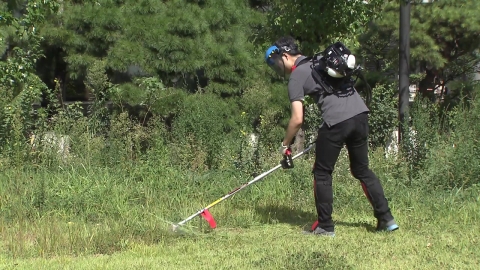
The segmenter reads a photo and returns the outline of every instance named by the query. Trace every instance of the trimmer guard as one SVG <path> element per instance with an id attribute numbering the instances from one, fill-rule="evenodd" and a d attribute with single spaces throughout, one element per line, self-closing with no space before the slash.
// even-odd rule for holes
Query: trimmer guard
<path id="1" fill-rule="evenodd" d="M 215 229 L 217 225 L 215 220 L 207 208 L 207 210 L 202 211 L 201 215 L 209 224 L 212 229 Z"/>

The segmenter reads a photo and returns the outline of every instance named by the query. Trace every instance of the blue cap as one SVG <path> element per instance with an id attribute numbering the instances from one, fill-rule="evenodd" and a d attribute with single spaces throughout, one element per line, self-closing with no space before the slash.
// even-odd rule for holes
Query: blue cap
<path id="1" fill-rule="evenodd" d="M 270 58 L 272 53 L 276 52 L 277 53 L 279 52 L 279 48 L 277 46 L 273 45 L 274 46 L 269 47 L 266 52 L 265 55 L 265 61 L 266 61 L 268 65 L 272 65 L 275 64 L 271 60 Z"/>

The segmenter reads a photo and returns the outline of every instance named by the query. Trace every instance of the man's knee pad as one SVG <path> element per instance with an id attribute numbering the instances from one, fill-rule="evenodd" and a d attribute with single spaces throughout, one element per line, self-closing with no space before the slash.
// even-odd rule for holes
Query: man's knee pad
<path id="1" fill-rule="evenodd" d="M 362 179 L 368 176 L 369 172 L 369 169 L 366 165 L 365 167 L 355 168 L 356 169 L 351 169 L 351 173 L 354 178 L 358 179 Z"/>
<path id="2" fill-rule="evenodd" d="M 333 202 L 333 193 L 332 180 L 331 173 L 316 169 L 318 170 L 314 170 L 314 187 L 316 202 L 318 204 L 329 204 Z"/>
<path id="3" fill-rule="evenodd" d="M 318 184 L 322 185 L 331 186 L 332 184 L 332 179 L 331 174 L 325 171 L 317 170 L 316 169 L 313 173 L 315 182 L 318 186 Z"/>

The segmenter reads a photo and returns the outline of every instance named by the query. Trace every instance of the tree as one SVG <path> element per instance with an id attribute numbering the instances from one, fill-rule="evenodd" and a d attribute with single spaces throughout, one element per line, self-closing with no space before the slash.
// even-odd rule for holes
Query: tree
<path id="1" fill-rule="evenodd" d="M 40 30 L 44 38 L 43 46 L 45 57 L 39 63 L 37 71 L 51 90 L 55 87 L 55 80 L 60 84 L 60 88 L 64 95 L 82 100 L 88 100 L 91 89 L 87 89 L 84 81 L 90 69 L 94 67 L 96 62 L 108 57 L 108 52 L 122 35 L 124 28 L 124 18 L 121 14 L 121 8 L 123 1 L 102 0 L 98 1 L 85 1 L 63 0 L 58 13 L 51 17 L 42 25 Z"/>
<path id="2" fill-rule="evenodd" d="M 364 28 L 365 24 L 374 18 L 383 2 L 379 0 L 365 1 L 358 0 L 346 1 L 312 0 L 298 0 L 294 1 L 286 0 L 271 0 L 272 9 L 268 14 L 268 19 L 270 27 L 263 29 L 261 42 L 270 41 L 281 35 L 290 35 L 296 38 L 300 42 L 305 53 L 310 54 L 318 50 L 320 46 L 325 46 L 338 40 L 342 40 L 346 44 L 351 47 L 355 46 L 355 36 Z"/>
<path id="3" fill-rule="evenodd" d="M 264 14 L 251 8 L 247 1 L 239 0 L 195 1 L 176 0 L 172 1 L 136 0 L 115 1 L 109 0 L 87 1 L 64 0 L 59 13 L 42 26 L 42 33 L 45 37 L 44 48 L 46 56 L 40 64 L 44 68 L 37 70 L 49 87 L 53 89 L 55 79 L 60 79 L 61 88 L 69 96 L 94 90 L 88 88 L 91 83 L 84 81 L 92 68 L 97 72 L 103 72 L 97 68 L 102 62 L 110 81 L 118 85 L 117 97 L 123 97 L 126 102 L 134 103 L 145 98 L 145 93 L 136 77 L 157 77 L 166 88 L 184 89 L 188 92 L 211 92 L 223 97 L 238 96 L 259 77 L 259 71 L 255 68 L 261 59 L 250 58 L 255 49 L 249 40 L 253 27 L 263 23 Z M 181 95 L 180 90 L 176 93 Z"/>
<path id="4" fill-rule="evenodd" d="M 112 67 L 122 67 L 123 71 L 130 65 L 135 64 L 149 74 L 158 74 L 166 84 L 187 87 L 192 91 L 209 91 L 222 95 L 238 95 L 257 77 L 255 70 L 251 68 L 258 62 L 251 59 L 250 55 L 254 52 L 254 48 L 248 40 L 253 26 L 261 23 L 263 14 L 252 9 L 243 0 L 187 1 L 176 0 L 167 2 L 157 1 L 132 1 L 127 3 L 122 16 L 126 18 L 126 25 L 124 34 L 113 49 L 109 53 L 109 59 Z"/>
<path id="5" fill-rule="evenodd" d="M 477 52 L 480 47 L 480 19 L 477 14 L 480 9 L 480 2 L 473 0 L 437 0 L 429 4 L 413 4 L 411 16 L 411 61 L 412 73 L 421 72 L 419 87 L 421 93 L 427 93 L 427 88 L 431 88 L 442 79 L 443 84 L 473 72 L 480 59 Z M 371 58 L 383 54 L 379 52 L 386 48 L 390 48 L 380 59 L 391 62 L 394 69 L 398 66 L 398 19 L 399 14 L 397 1 L 387 1 L 383 7 L 383 16 L 375 20 L 370 24 L 366 33 L 360 36 L 363 51 Z"/>
<path id="6" fill-rule="evenodd" d="M 12 143 L 22 139 L 33 125 L 32 104 L 40 99 L 42 91 L 46 89 L 45 85 L 35 73 L 36 62 L 43 56 L 41 46 L 42 38 L 37 27 L 50 15 L 57 11 L 58 5 L 57 1 L 43 0 L 41 1 L 10 1 L 8 5 L 1 5 L 0 24 L 0 32 L 2 37 L 0 41 L 0 49 L 3 53 L 2 61 L 0 61 L 0 103 L 0 147 L 13 146 L 21 147 L 21 144 Z M 14 149 L 2 149 L 8 152 Z"/>

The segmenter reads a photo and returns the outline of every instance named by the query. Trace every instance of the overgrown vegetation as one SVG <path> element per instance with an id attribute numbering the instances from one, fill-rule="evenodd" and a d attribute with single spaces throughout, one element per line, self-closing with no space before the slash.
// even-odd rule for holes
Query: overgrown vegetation
<path id="1" fill-rule="evenodd" d="M 140 245 L 174 245 L 177 251 L 193 241 L 168 234 L 169 223 L 179 221 L 258 174 L 279 164 L 278 145 L 283 137 L 290 111 L 285 85 L 271 79 L 262 59 L 266 38 L 264 29 L 286 33 L 292 23 L 287 1 L 242 1 L 238 0 L 194 1 L 41 1 L 10 1 L 1 5 L 1 49 L 4 53 L 0 66 L 0 252 L 7 259 L 104 254 L 138 249 Z M 398 153 L 386 152 L 385 148 L 397 126 L 397 83 L 384 74 L 396 67 L 396 54 L 385 54 L 378 45 L 391 43 L 393 17 L 372 17 L 378 9 L 389 15 L 391 2 L 372 1 L 372 9 L 356 9 L 360 17 L 352 29 L 348 20 L 329 33 L 321 40 L 309 31 L 306 19 L 295 26 L 306 50 L 313 51 L 329 40 L 344 37 L 363 61 L 380 61 L 379 68 L 366 74 L 374 89 L 370 118 L 371 167 L 383 182 L 394 212 L 406 234 L 393 236 L 400 242 L 420 226 L 432 228 L 442 221 L 442 231 L 421 231 L 427 235 L 459 230 L 478 238 L 466 225 L 478 222 L 479 161 L 480 109 L 479 85 L 469 77 L 454 79 L 442 103 L 418 95 L 410 110 L 409 132 Z M 254 233 L 256 226 L 279 223 L 304 226 L 315 218 L 311 191 L 313 152 L 296 161 L 295 169 L 277 172 L 212 210 L 221 228 L 242 228 Z M 334 173 L 336 216 L 340 222 L 368 224 L 373 222 L 370 208 L 355 179 L 350 175 L 347 156 L 344 150 Z M 445 72 L 448 81 L 462 58 L 476 59 L 478 26 L 461 28 L 472 41 L 455 59 L 435 57 L 435 67 Z M 305 145 L 314 137 L 321 118 L 309 99 L 306 106 Z M 83 90 L 90 105 L 66 103 L 62 95 L 79 96 Z M 422 17 L 421 12 L 441 16 L 434 6 L 416 7 L 415 16 Z M 436 26 L 429 20 L 412 29 L 430 33 Z M 204 223 L 194 220 L 187 226 L 205 232 L 209 232 Z M 439 1 L 442 8 L 461 9 L 454 1 Z M 443 261 L 432 266 L 468 266 L 466 256 L 463 265 Z M 305 267 L 312 267 L 313 254 L 302 257 Z M 424 220 L 428 216 L 442 215 L 438 220 Z M 457 22 L 453 13 L 443 20 Z M 427 60 L 414 53 L 413 61 Z M 416 43 L 418 51 L 429 44 Z M 412 79 L 426 80 L 417 73 Z M 347 269 L 354 261 L 347 258 Z M 288 267 L 293 261 L 282 260 Z M 449 27 L 442 24 L 442 34 Z M 426 42 L 437 42 L 430 37 Z M 478 4 L 467 1 L 471 7 Z"/>

